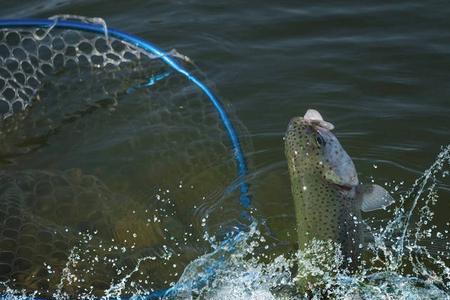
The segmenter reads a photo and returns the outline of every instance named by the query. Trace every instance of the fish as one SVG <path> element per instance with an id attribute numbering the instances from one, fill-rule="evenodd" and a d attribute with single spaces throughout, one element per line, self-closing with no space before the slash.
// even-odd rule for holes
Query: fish
<path id="1" fill-rule="evenodd" d="M 355 166 L 352 160 L 333 133 L 334 125 L 324 120 L 317 110 L 309 109 L 303 117 L 294 117 L 289 123 L 284 139 L 285 151 L 291 183 L 291 190 L 295 208 L 299 249 L 305 249 L 313 240 L 330 241 L 339 245 L 341 253 L 344 259 L 344 266 L 351 270 L 357 268 L 360 261 L 364 242 L 364 223 L 362 219 L 362 212 L 368 212 L 385 208 L 395 202 L 392 196 L 381 186 L 374 184 L 360 184 Z"/>

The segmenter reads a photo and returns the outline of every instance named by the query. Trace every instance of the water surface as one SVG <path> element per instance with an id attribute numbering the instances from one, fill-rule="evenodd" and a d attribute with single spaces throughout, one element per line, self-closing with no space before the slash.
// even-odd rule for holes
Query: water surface
<path id="1" fill-rule="evenodd" d="M 450 114 L 450 5 L 443 1 L 403 1 L 395 3 L 362 3 L 355 1 L 320 3 L 314 1 L 273 3 L 257 1 L 52 1 L 48 2 L 32 1 L 25 3 L 3 0 L 0 18 L 45 17 L 57 14 L 71 14 L 102 17 L 112 27 L 136 34 L 157 44 L 168 51 L 174 48 L 191 59 L 202 72 L 216 92 L 239 122 L 238 128 L 250 167 L 250 193 L 259 221 L 268 223 L 266 235 L 270 237 L 272 255 L 295 249 L 294 216 L 282 139 L 289 118 L 302 114 L 309 108 L 317 109 L 336 126 L 336 135 L 355 162 L 361 181 L 390 182 L 404 182 L 407 187 L 432 164 L 441 147 L 449 142 Z M 148 120 L 152 107 L 145 105 L 120 110 L 115 119 L 109 119 L 108 113 L 85 118 L 74 134 L 52 142 L 43 152 L 16 161 L 17 168 L 60 169 L 81 168 L 85 173 L 97 175 L 113 191 L 123 193 L 139 202 L 155 196 L 164 183 L 148 184 L 148 179 L 158 173 L 148 174 L 144 165 L 153 163 L 145 156 L 157 145 L 147 141 L 148 130 L 156 130 Z M 198 227 L 197 235 L 202 236 L 202 219 L 212 211 L 216 212 L 207 226 L 212 234 L 236 225 L 240 210 L 236 194 L 223 195 L 223 191 L 233 178 L 232 171 L 226 171 L 227 179 L 193 180 L 200 189 L 177 213 L 175 219 L 182 219 L 181 224 L 169 221 L 174 231 L 182 233 L 192 223 Z M 448 221 L 450 209 L 448 187 L 444 182 L 440 187 L 441 198 L 437 204 L 434 222 L 442 224 Z M 176 280 L 185 266 L 192 258 L 209 251 L 204 242 L 196 250 L 194 240 L 187 245 L 195 250 L 179 262 L 177 269 L 170 278 Z M 165 170 L 174 181 L 166 183 L 176 185 L 190 173 L 182 169 Z M 232 158 L 225 153 L 215 166 L 232 163 Z M 185 208 L 210 203 L 202 208 L 187 212 Z M 227 214 L 217 213 L 217 207 L 224 207 Z M 128 142 L 121 146 L 114 143 L 115 139 Z M 75 151 L 76 155 L 67 155 L 67 149 Z M 126 163 L 121 164 L 117 157 L 122 157 Z"/>

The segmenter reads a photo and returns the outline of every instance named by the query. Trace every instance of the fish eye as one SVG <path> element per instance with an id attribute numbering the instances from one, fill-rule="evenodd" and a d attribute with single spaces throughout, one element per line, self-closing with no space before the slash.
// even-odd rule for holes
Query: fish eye
<path id="1" fill-rule="evenodd" d="M 326 143 L 323 137 L 319 134 L 317 134 L 316 137 L 316 141 L 319 147 L 320 146 L 324 146 Z"/>

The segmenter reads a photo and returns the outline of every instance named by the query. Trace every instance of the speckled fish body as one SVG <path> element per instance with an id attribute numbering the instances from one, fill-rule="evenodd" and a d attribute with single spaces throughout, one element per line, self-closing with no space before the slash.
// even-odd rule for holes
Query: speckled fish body
<path id="1" fill-rule="evenodd" d="M 357 173 L 353 162 L 332 132 L 333 125 L 324 121 L 319 113 L 314 110 L 308 110 L 305 116 L 293 118 L 290 122 L 285 137 L 285 149 L 291 181 L 292 194 L 295 205 L 299 248 L 303 249 L 312 239 L 337 242 L 341 245 L 342 254 L 350 261 L 349 265 L 354 265 L 357 261 L 363 245 L 361 211 L 369 211 L 389 205 L 392 200 L 389 195 L 383 188 L 374 185 L 367 186 L 359 184 Z"/>

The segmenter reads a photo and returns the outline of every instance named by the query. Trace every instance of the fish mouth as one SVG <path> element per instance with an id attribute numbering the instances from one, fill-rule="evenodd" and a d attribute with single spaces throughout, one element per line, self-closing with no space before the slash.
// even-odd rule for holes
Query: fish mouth
<path id="1" fill-rule="evenodd" d="M 340 190 L 343 191 L 347 191 L 345 192 L 352 190 L 354 186 L 347 184 L 341 184 L 331 183 L 332 185 L 336 187 Z"/>
<path id="2" fill-rule="evenodd" d="M 347 193 L 351 191 L 355 186 L 358 186 L 350 183 L 339 183 L 328 180 L 324 178 L 324 182 L 336 190 L 343 193 Z"/>

